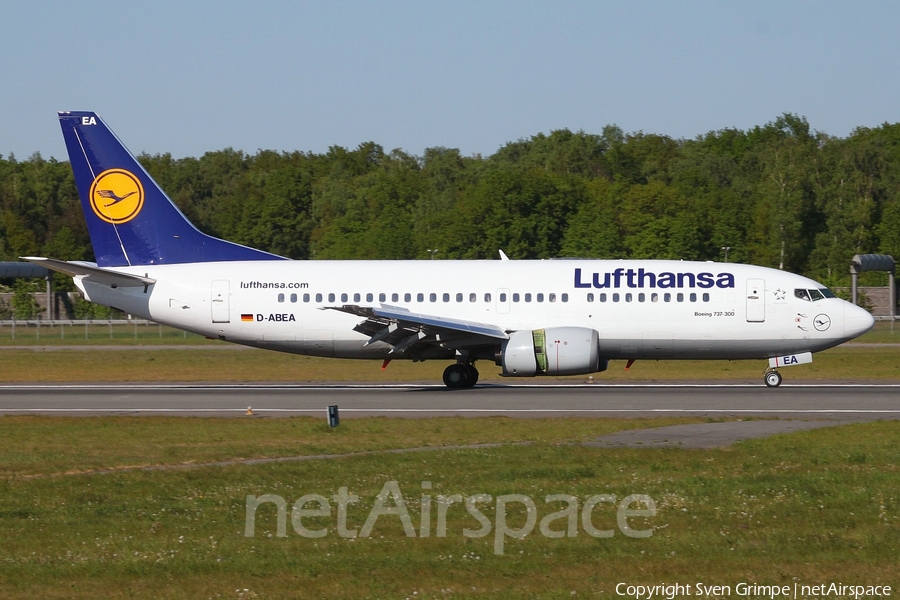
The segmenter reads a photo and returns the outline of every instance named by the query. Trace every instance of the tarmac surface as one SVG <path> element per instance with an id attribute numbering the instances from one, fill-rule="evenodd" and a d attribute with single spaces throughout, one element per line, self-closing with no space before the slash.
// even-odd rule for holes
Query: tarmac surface
<path id="1" fill-rule="evenodd" d="M 604 447 L 662 447 L 703 448 L 725 446 L 739 440 L 862 421 L 900 418 L 900 384 L 785 384 L 774 390 L 759 384 L 626 384 L 564 384 L 486 384 L 467 390 L 450 390 L 441 385 L 423 384 L 390 385 L 342 384 L 318 385 L 133 384 L 9 385 L 0 386 L 0 415 L 27 414 L 79 416 L 118 415 L 150 415 L 259 418 L 305 415 L 327 417 L 327 406 L 338 405 L 340 418 L 375 416 L 419 418 L 446 416 L 478 417 L 501 416 L 520 418 L 578 416 L 583 417 L 627 418 L 655 416 L 701 416 L 740 420 L 625 431 L 586 443 Z"/>

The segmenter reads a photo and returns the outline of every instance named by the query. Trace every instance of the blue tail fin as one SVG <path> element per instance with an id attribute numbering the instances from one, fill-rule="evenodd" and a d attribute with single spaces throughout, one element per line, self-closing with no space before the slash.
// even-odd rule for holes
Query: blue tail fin
<path id="1" fill-rule="evenodd" d="M 283 259 L 278 256 L 205 235 L 194 227 L 99 117 L 94 112 L 59 112 L 59 118 L 98 266 L 106 267 L 224 261 Z"/>

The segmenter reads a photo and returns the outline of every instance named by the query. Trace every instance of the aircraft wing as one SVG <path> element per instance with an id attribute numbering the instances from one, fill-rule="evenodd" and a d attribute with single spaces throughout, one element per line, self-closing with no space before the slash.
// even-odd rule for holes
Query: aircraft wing
<path id="1" fill-rule="evenodd" d="M 72 277 L 81 277 L 82 279 L 115 287 L 145 287 L 156 283 L 155 279 L 100 268 L 94 265 L 80 262 L 70 262 L 40 257 L 20 257 L 26 260 Z"/>
<path id="2" fill-rule="evenodd" d="M 494 325 L 415 313 L 404 308 L 387 305 L 376 307 L 361 307 L 354 304 L 328 308 L 366 318 L 353 329 L 371 337 L 366 345 L 381 341 L 393 346 L 391 353 L 402 353 L 418 345 L 438 345 L 453 349 L 470 348 L 497 344 L 499 340 L 508 340 L 508 334 L 502 329 Z"/>

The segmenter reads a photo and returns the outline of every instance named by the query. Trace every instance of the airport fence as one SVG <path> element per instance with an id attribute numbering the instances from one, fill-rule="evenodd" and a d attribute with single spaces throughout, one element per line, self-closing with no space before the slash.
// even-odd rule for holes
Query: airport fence
<path id="1" fill-rule="evenodd" d="M 0 345 L 6 345 L 26 343 L 83 343 L 85 340 L 99 342 L 106 340 L 120 341 L 133 340 L 150 343 L 170 343 L 201 342 L 205 340 L 203 336 L 187 332 L 147 320 L 131 319 L 119 320 L 0 320 Z"/>

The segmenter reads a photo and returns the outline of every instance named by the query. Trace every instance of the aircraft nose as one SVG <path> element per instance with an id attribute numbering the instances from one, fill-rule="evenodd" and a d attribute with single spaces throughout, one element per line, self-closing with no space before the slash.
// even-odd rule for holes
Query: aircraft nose
<path id="1" fill-rule="evenodd" d="M 844 312 L 844 324 L 845 334 L 848 339 L 857 337 L 867 332 L 874 327 L 875 321 L 872 315 L 866 310 L 851 303 L 845 303 Z"/>

